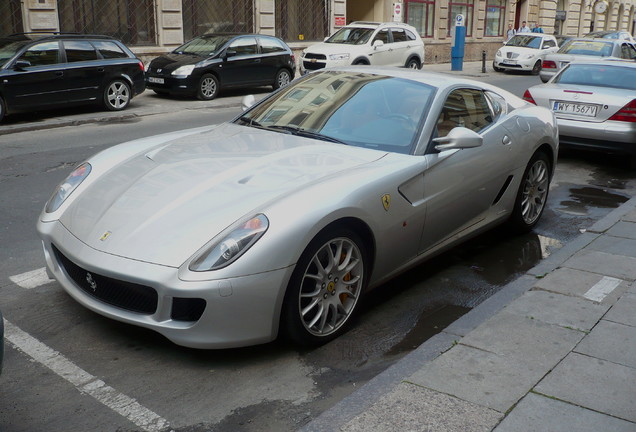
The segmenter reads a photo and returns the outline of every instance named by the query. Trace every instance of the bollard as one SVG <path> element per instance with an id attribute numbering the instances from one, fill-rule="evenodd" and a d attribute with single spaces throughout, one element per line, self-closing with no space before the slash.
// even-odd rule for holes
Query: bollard
<path id="1" fill-rule="evenodd" d="M 486 51 L 484 50 L 482 50 L 482 73 L 486 73 Z"/>

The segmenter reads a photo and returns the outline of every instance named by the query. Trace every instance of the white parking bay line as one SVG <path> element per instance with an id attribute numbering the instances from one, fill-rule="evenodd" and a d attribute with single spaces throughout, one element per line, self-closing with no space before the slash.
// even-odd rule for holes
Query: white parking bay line
<path id="1" fill-rule="evenodd" d="M 587 291 L 584 295 L 584 297 L 590 300 L 597 302 L 602 302 L 604 298 L 612 292 L 615 288 L 619 286 L 622 281 L 623 280 L 611 277 L 605 276 Z"/>
<path id="2" fill-rule="evenodd" d="M 44 267 L 39 269 L 17 275 L 8 277 L 12 282 L 23 288 L 27 289 L 31 289 L 48 283 L 52 281 L 48 276 Z"/>
<path id="3" fill-rule="evenodd" d="M 171 430 L 167 421 L 152 411 L 142 406 L 134 399 L 119 392 L 96 377 L 88 373 L 70 361 L 58 352 L 50 348 L 9 322 L 5 318 L 5 337 L 14 347 L 49 369 L 75 386 L 80 392 L 90 395 L 98 401 L 127 419 L 143 430 L 149 432 L 163 432 Z"/>

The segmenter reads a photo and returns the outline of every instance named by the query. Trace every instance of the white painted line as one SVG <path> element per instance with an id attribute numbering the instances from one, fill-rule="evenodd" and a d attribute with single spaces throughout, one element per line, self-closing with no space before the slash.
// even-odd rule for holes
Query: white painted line
<path id="1" fill-rule="evenodd" d="M 58 352 L 50 348 L 9 322 L 5 318 L 5 337 L 14 347 L 49 369 L 72 384 L 81 392 L 87 394 L 127 419 L 143 430 L 149 432 L 161 432 L 170 430 L 170 426 L 167 421 L 152 411 L 144 407 L 135 400 L 119 392 L 101 380 L 85 371 L 73 363 Z"/>
<path id="2" fill-rule="evenodd" d="M 612 292 L 615 288 L 619 286 L 622 281 L 623 280 L 605 276 L 585 293 L 584 297 L 590 300 L 597 302 L 602 302 L 604 298 Z"/>
<path id="3" fill-rule="evenodd" d="M 10 280 L 19 286 L 26 289 L 31 289 L 48 283 L 52 281 L 48 276 L 44 267 L 39 269 L 28 272 L 21 274 L 9 277 Z"/>

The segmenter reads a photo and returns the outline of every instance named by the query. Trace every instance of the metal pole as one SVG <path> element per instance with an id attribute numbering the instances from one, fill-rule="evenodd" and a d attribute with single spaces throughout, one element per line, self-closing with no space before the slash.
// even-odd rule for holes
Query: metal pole
<path id="1" fill-rule="evenodd" d="M 482 73 L 486 73 L 486 51 L 484 50 L 482 50 Z"/>

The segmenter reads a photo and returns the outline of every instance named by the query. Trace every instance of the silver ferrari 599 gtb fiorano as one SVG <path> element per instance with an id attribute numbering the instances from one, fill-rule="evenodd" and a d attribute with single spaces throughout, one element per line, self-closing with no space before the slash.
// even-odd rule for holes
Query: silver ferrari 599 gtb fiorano
<path id="1" fill-rule="evenodd" d="M 544 209 L 558 151 L 557 127 L 553 113 L 488 84 L 414 70 L 354 66 L 311 73 L 272 94 L 229 123 L 146 138 L 112 147 L 81 163 L 56 190 L 37 221 L 48 269 L 72 297 L 91 310 L 117 320 L 155 330 L 177 344 L 197 348 L 235 347 L 272 341 L 282 332 L 298 344 L 321 344 L 345 332 L 367 290 L 478 232 L 505 221 L 520 230 L 529 230 L 537 223 Z"/>

